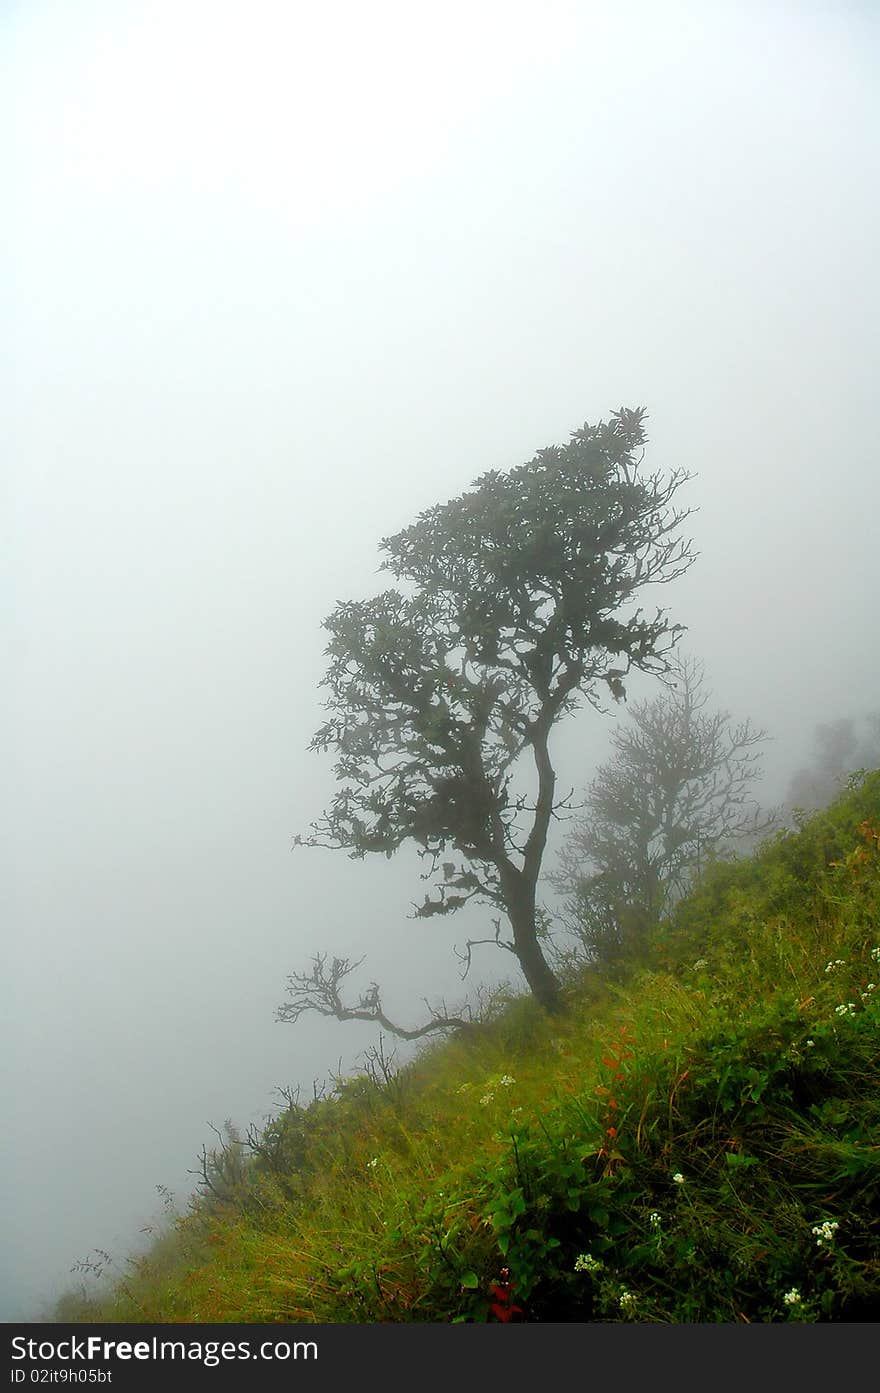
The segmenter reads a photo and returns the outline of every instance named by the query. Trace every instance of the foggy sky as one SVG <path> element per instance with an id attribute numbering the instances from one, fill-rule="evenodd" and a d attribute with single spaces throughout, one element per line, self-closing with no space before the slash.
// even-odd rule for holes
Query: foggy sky
<path id="1" fill-rule="evenodd" d="M 99 1246 L 124 1259 L 159 1208 L 158 1183 L 185 1199 L 208 1122 L 261 1120 L 278 1103 L 272 1091 L 353 1063 L 373 1032 L 307 1018 L 293 1028 L 273 1022 L 286 975 L 321 947 L 368 959 L 363 972 L 385 984 L 388 1013 L 414 1021 L 422 995 L 462 994 L 453 948 L 464 929 L 406 918 L 423 891 L 412 855 L 363 862 L 290 846 L 332 794 L 331 762 L 305 749 L 321 718 L 322 620 L 337 602 L 384 588 L 377 543 L 490 468 L 508 469 L 622 405 L 648 407 L 651 467 L 695 472 L 683 494 L 700 560 L 662 595 L 721 704 L 769 729 L 768 802 L 807 756 L 814 723 L 878 708 L 877 636 L 877 8 L 860 4 L 306 4 L 192 0 L 8 0 L 0 11 L 4 215 L 2 233 L 5 739 L 2 1318 L 30 1315 L 70 1283 L 69 1267 Z M 557 733 L 559 783 L 583 785 L 606 753 L 610 722 L 589 711 Z M 507 967 L 483 958 L 475 979 Z"/>

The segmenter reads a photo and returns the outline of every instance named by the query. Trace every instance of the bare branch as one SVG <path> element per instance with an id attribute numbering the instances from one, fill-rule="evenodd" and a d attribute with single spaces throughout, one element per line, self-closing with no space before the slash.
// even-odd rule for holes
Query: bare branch
<path id="1" fill-rule="evenodd" d="M 493 938 L 479 939 L 468 939 L 465 944 L 464 950 L 454 949 L 456 956 L 463 965 L 461 976 L 463 981 L 468 975 L 472 964 L 472 951 L 474 947 L 486 945 L 496 946 L 509 952 L 516 956 L 516 948 L 514 943 L 501 938 L 501 923 L 500 919 L 493 920 L 495 931 Z"/>
<path id="2" fill-rule="evenodd" d="M 278 1007 L 275 1018 L 282 1022 L 296 1022 L 304 1012 L 310 1011 L 342 1021 L 358 1020 L 376 1023 L 385 1030 L 401 1039 L 414 1040 L 439 1032 L 473 1027 L 473 1017 L 468 1007 L 464 1015 L 449 1015 L 445 1009 L 436 1009 L 425 1003 L 431 1013 L 429 1021 L 419 1027 L 408 1029 L 395 1024 L 385 1014 L 378 985 L 372 982 L 355 1006 L 346 1006 L 340 995 L 340 984 L 364 961 L 351 962 L 347 959 L 334 957 L 328 966 L 326 954 L 318 954 L 312 959 L 312 972 L 291 974 L 288 978 L 288 990 L 291 1000 Z"/>

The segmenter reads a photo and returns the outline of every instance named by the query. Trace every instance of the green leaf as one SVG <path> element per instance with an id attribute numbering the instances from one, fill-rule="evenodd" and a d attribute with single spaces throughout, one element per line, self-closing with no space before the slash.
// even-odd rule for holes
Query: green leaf
<path id="1" fill-rule="evenodd" d="M 463 1288 L 471 1290 L 479 1288 L 479 1277 L 474 1271 L 466 1271 L 461 1278 L 461 1284 Z"/>
<path id="2" fill-rule="evenodd" d="M 758 1163 L 758 1158 L 741 1153 L 733 1152 L 726 1152 L 725 1157 L 726 1163 L 728 1167 L 733 1169 L 744 1168 L 754 1165 Z"/>

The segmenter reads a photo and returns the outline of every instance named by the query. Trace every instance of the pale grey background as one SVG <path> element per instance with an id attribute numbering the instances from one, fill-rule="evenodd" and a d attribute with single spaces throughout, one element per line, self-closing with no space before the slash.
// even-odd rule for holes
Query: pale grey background
<path id="1" fill-rule="evenodd" d="M 416 1017 L 415 996 L 460 990 L 452 947 L 464 927 L 406 920 L 419 888 L 412 857 L 363 863 L 289 848 L 332 789 L 329 761 L 305 751 L 320 716 L 321 620 L 336 602 L 379 587 L 377 542 L 490 467 L 506 468 L 624 403 L 650 409 L 651 464 L 688 467 L 699 563 L 665 596 L 722 702 L 773 731 L 765 796 L 779 796 L 817 721 L 877 708 L 877 691 L 877 13 L 875 5 L 740 3 L 276 3 L 204 0 L 8 0 L 2 5 L 4 574 L 5 734 L 3 1315 L 35 1315 L 70 1281 L 69 1266 L 100 1245 L 123 1259 L 158 1208 L 157 1183 L 184 1197 L 208 1121 L 260 1119 L 274 1107 L 273 1090 L 352 1063 L 372 1033 L 323 1022 L 274 1023 L 285 974 L 321 945 L 368 957 L 397 1015 Z M 582 783 L 605 753 L 608 723 L 588 713 L 557 740 L 561 781 Z"/>

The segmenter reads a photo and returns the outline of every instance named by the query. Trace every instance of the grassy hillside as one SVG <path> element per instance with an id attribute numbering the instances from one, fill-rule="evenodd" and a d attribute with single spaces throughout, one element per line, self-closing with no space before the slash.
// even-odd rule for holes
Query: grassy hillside
<path id="1" fill-rule="evenodd" d="M 248 1154 L 232 1142 L 209 1163 L 210 1192 L 95 1302 L 65 1298 L 57 1318 L 152 1321 L 442 1322 L 499 1320 L 704 1322 L 853 1321 L 880 1318 L 880 804 L 880 802 L 880 770 L 795 832 L 781 835 L 744 863 L 717 866 L 646 947 L 642 959 L 570 984 L 568 1014 L 548 1020 L 526 1000 L 508 1001 L 487 1025 L 431 1049 L 387 1081 L 377 1067 L 306 1107 L 293 1105 L 268 1127 Z"/>

